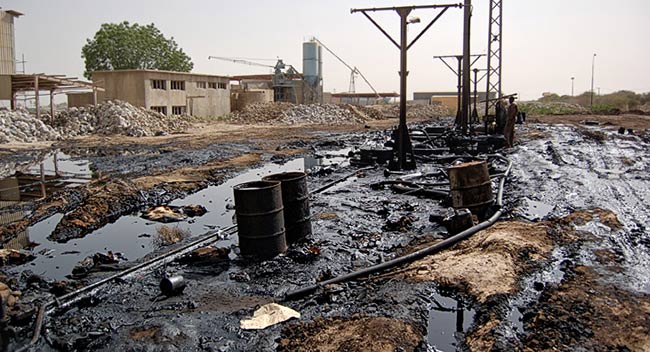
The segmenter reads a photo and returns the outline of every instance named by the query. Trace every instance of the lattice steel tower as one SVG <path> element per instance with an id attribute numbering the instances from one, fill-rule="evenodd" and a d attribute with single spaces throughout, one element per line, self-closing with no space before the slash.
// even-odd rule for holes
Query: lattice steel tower
<path id="1" fill-rule="evenodd" d="M 503 11 L 502 0 L 490 0 L 488 40 L 487 75 L 486 101 L 490 98 L 490 93 L 495 92 L 497 98 L 501 98 L 502 94 L 501 86 L 502 70 L 502 19 Z M 487 116 L 490 109 L 496 105 L 496 100 L 486 102 L 485 116 Z"/>

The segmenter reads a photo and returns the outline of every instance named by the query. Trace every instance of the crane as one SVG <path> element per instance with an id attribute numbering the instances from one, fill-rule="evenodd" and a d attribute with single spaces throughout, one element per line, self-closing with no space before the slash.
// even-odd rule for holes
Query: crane
<path id="1" fill-rule="evenodd" d="M 349 93 L 355 93 L 355 77 L 357 74 L 362 77 L 365 82 L 371 89 L 374 92 L 378 99 L 382 98 L 381 97 L 374 87 L 370 83 L 366 78 L 356 66 L 352 67 L 342 59 L 330 49 L 316 37 L 311 38 L 318 43 L 337 59 L 340 62 L 350 70 L 350 78 Z"/>
<path id="2" fill-rule="evenodd" d="M 242 59 L 238 58 L 234 58 L 213 56 L 208 56 L 209 61 L 211 59 L 226 61 L 253 66 L 266 67 L 274 69 L 276 74 L 283 74 L 282 70 L 287 69 L 286 74 L 298 74 L 298 71 L 291 65 L 284 63 L 282 59 L 277 58 L 277 64 L 273 65 L 264 64 Z"/>

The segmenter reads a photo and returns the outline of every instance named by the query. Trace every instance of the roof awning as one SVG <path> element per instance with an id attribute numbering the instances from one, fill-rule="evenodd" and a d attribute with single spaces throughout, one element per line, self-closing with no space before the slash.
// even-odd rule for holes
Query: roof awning
<path id="1" fill-rule="evenodd" d="M 17 74 L 11 75 L 12 92 L 14 93 L 28 91 L 35 91 L 38 79 L 38 91 L 63 91 L 73 89 L 87 89 L 95 91 L 104 91 L 104 89 L 90 82 L 83 81 L 79 80 L 75 77 L 68 77 L 64 75 L 48 75 L 40 73 L 42 74 Z"/>

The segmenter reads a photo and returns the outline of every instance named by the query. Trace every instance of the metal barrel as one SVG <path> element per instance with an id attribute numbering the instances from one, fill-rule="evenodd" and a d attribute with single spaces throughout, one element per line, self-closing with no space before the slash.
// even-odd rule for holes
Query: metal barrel
<path id="1" fill-rule="evenodd" d="M 168 296 L 173 296 L 182 293 L 186 286 L 183 276 L 177 275 L 179 276 L 174 276 L 162 279 L 160 283 L 160 289 L 163 295 Z"/>
<path id="2" fill-rule="evenodd" d="M 262 178 L 263 181 L 276 181 L 281 182 L 282 195 L 282 199 L 284 207 L 284 219 L 286 230 L 286 239 L 289 244 L 293 243 L 307 236 L 311 235 L 312 231 L 311 222 L 311 217 L 308 198 L 309 194 L 305 172 L 288 172 L 269 175 Z"/>
<path id="3" fill-rule="evenodd" d="M 287 247 L 286 243 L 282 194 L 280 182 L 264 181 L 255 181 L 239 184 L 234 187 L 234 196 L 240 251 L 242 255 L 264 258 L 270 258 L 286 251 Z"/>
<path id="4" fill-rule="evenodd" d="M 482 217 L 487 209 L 494 202 L 494 196 L 492 192 L 492 186 L 486 161 L 472 161 L 450 167 L 448 170 L 450 185 L 452 206 L 457 209 L 462 208 L 468 208 L 475 215 Z"/>

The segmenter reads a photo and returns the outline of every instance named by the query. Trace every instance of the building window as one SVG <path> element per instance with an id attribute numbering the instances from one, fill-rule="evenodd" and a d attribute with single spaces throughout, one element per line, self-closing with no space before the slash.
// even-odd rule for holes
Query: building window
<path id="1" fill-rule="evenodd" d="M 152 84 L 152 88 L 155 89 L 166 90 L 166 81 L 164 80 L 151 80 Z"/>
<path id="2" fill-rule="evenodd" d="M 217 83 L 215 82 L 208 82 L 208 88 L 213 89 L 217 89 Z"/>
<path id="3" fill-rule="evenodd" d="M 184 115 L 186 111 L 186 106 L 172 106 L 172 115 Z"/>
<path id="4" fill-rule="evenodd" d="M 151 106 L 151 108 L 150 109 L 158 113 L 165 115 L 167 115 L 167 107 L 165 106 Z"/>
<path id="5" fill-rule="evenodd" d="M 171 90 L 185 90 L 185 81 L 172 81 L 170 82 Z"/>
<path id="6" fill-rule="evenodd" d="M 227 84 L 223 82 L 219 82 L 218 84 L 218 88 L 221 89 L 225 89 L 227 88 Z"/>
<path id="7" fill-rule="evenodd" d="M 203 81 L 197 81 L 196 83 L 196 87 L 201 89 L 205 89 L 207 86 L 207 82 Z"/>

